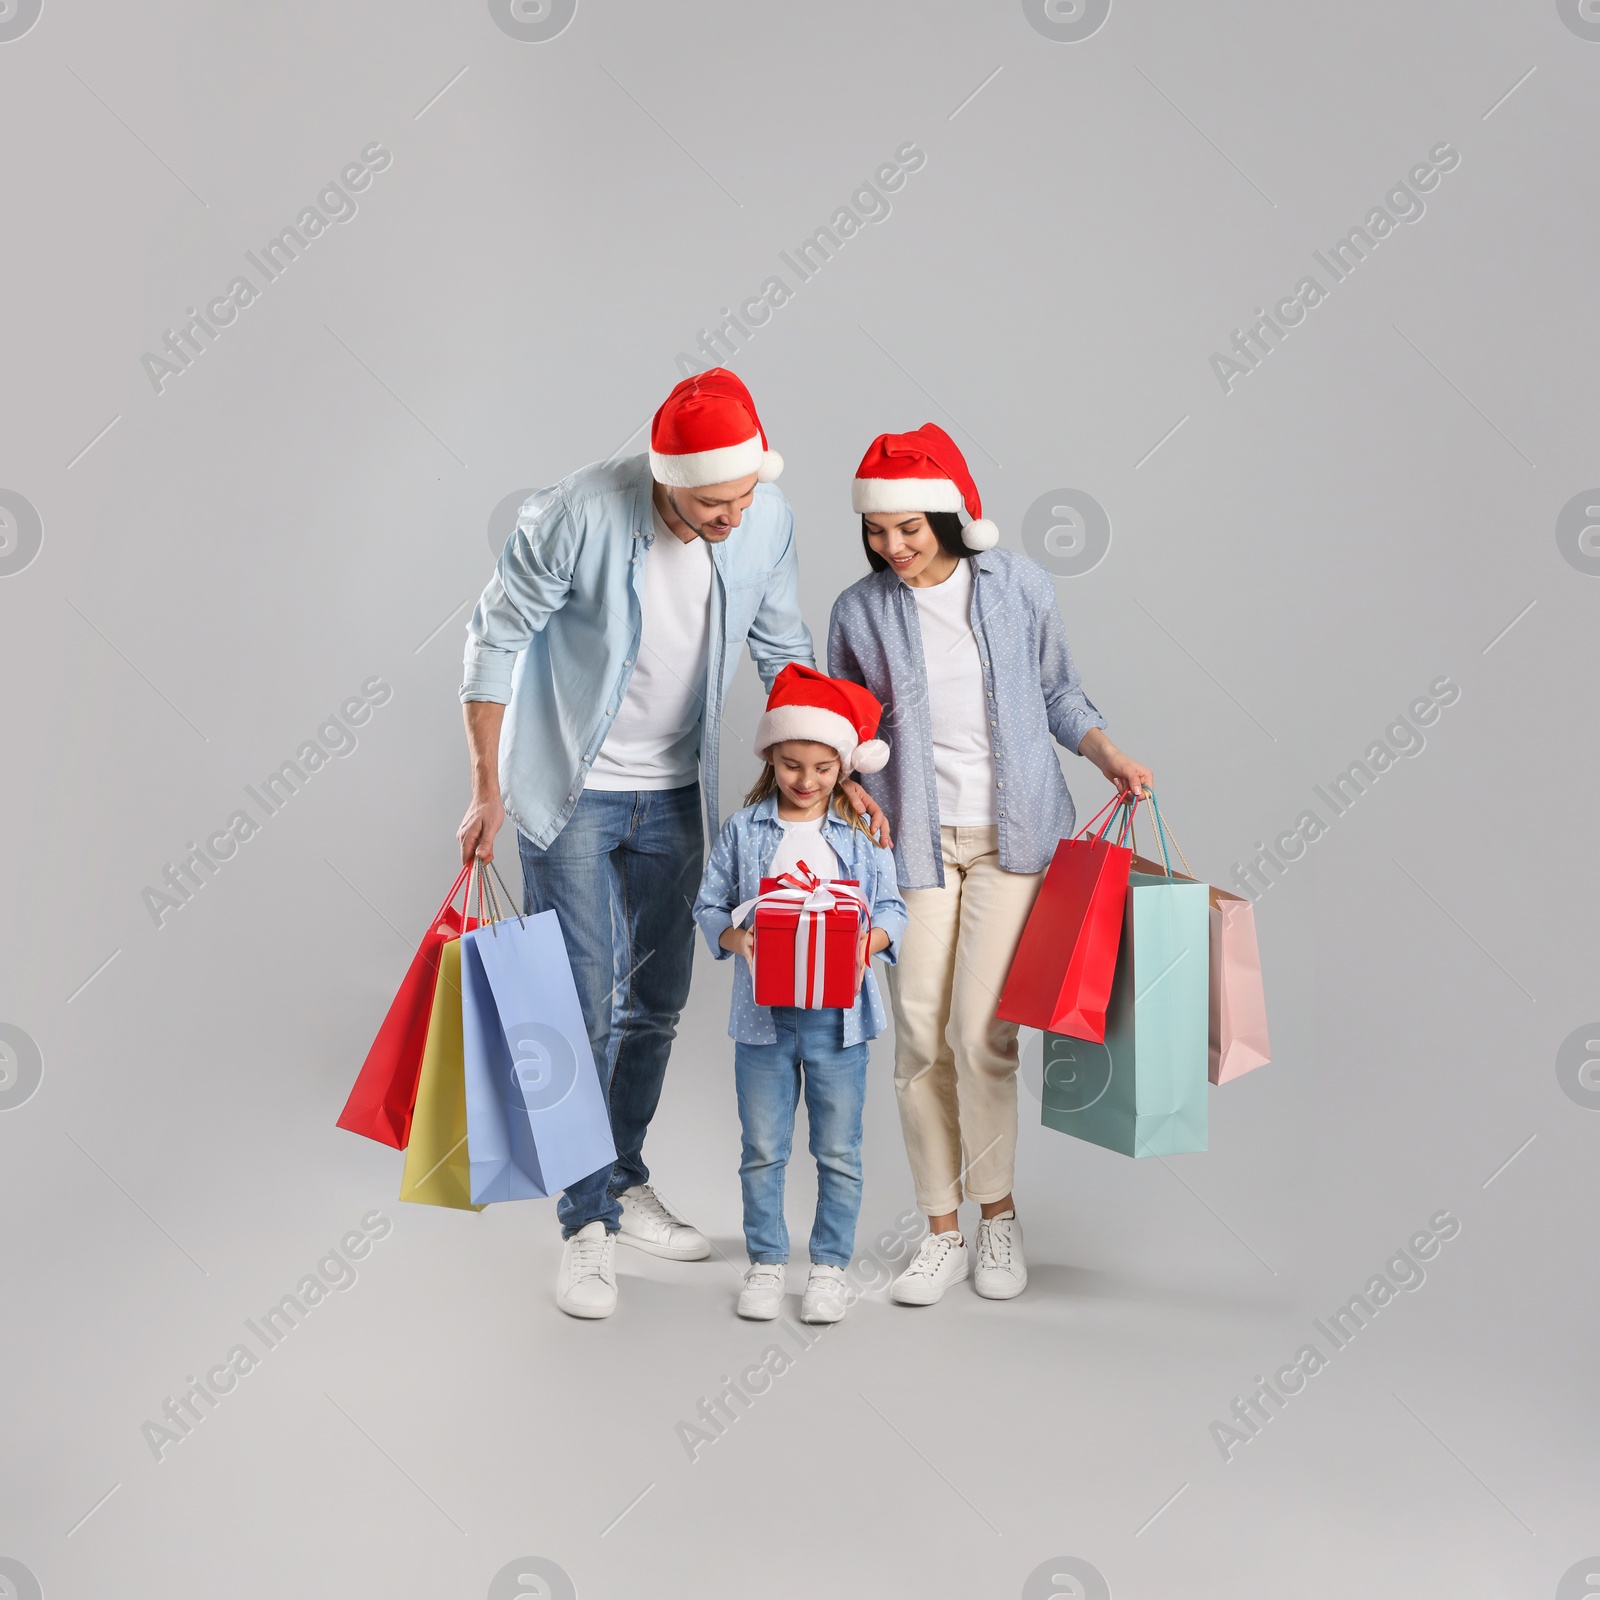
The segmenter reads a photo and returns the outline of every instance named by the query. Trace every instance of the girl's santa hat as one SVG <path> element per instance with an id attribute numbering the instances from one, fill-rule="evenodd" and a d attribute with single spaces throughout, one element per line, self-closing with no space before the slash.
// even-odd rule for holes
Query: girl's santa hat
<path id="1" fill-rule="evenodd" d="M 886 765 L 890 746 L 875 737 L 882 714 L 882 704 L 865 688 L 847 680 L 834 678 L 793 662 L 778 673 L 754 738 L 756 754 L 765 760 L 772 745 L 789 740 L 814 741 L 837 750 L 844 772 L 876 773 Z"/>
<path id="2" fill-rule="evenodd" d="M 727 369 L 714 368 L 678 383 L 652 420 L 649 457 L 654 480 L 669 487 L 691 488 L 726 483 L 755 472 L 759 482 L 774 482 L 783 469 L 782 456 L 769 449 L 750 393 L 740 379 Z"/>
<path id="3" fill-rule="evenodd" d="M 858 513 L 932 512 L 966 512 L 970 519 L 962 530 L 963 543 L 972 551 L 988 550 L 999 542 L 998 526 L 983 517 L 980 497 L 963 455 L 950 436 L 932 422 L 911 433 L 880 435 L 867 450 L 852 484 L 852 508 Z"/>

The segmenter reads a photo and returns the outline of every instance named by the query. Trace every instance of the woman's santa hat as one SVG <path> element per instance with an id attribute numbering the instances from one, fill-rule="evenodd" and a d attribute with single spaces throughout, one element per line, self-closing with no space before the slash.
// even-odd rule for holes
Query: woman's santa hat
<path id="1" fill-rule="evenodd" d="M 803 665 L 790 663 L 778 673 L 754 738 L 756 754 L 765 760 L 772 745 L 789 740 L 815 741 L 837 750 L 844 772 L 876 773 L 886 765 L 890 746 L 875 737 L 882 714 L 882 704 L 865 688 L 847 680 L 833 678 Z"/>
<path id="2" fill-rule="evenodd" d="M 774 482 L 784 468 L 781 455 L 769 449 L 749 390 L 737 376 L 726 369 L 714 368 L 678 383 L 652 420 L 649 457 L 653 478 L 664 486 L 690 488 L 726 483 L 755 472 L 759 482 Z"/>
<path id="3" fill-rule="evenodd" d="M 858 513 L 933 512 L 967 512 L 970 519 L 962 530 L 963 543 L 972 551 L 988 550 L 999 542 L 998 526 L 983 517 L 980 497 L 963 455 L 949 435 L 930 422 L 911 433 L 879 435 L 868 449 L 852 483 L 852 508 Z"/>

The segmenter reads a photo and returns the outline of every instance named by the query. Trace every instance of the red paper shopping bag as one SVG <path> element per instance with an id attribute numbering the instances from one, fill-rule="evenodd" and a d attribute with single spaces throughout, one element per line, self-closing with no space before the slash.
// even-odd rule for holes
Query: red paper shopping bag
<path id="1" fill-rule="evenodd" d="M 1113 812 L 1097 837 L 1086 836 L 1102 812 L 1076 838 L 1060 841 L 1025 926 L 995 1013 L 1000 1019 L 1101 1044 L 1105 1041 L 1106 1015 L 1121 938 L 1132 851 L 1105 837 L 1123 802 L 1112 801 Z"/>
<path id="2" fill-rule="evenodd" d="M 464 866 L 421 942 L 386 1015 L 336 1125 L 398 1149 L 407 1147 L 443 944 L 461 935 L 466 906 L 458 913 L 452 903 L 472 869 Z M 464 918 L 467 929 L 477 927 L 476 919 Z"/>
<path id="3" fill-rule="evenodd" d="M 853 1007 L 861 979 L 860 948 L 863 932 L 870 932 L 870 914 L 857 880 L 818 880 L 802 863 L 793 875 L 761 879 L 759 897 L 734 913 L 736 925 L 744 920 L 740 912 L 754 909 L 754 998 L 757 1005 L 812 1009 Z"/>

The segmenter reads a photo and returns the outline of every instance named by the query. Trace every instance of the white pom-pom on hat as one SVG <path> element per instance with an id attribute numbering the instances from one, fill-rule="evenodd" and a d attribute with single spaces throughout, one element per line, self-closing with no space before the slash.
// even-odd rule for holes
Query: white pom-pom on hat
<path id="1" fill-rule="evenodd" d="M 984 551 L 992 548 L 999 543 L 1000 534 L 997 525 L 987 518 L 978 518 L 968 523 L 962 530 L 962 540 L 969 549 L 976 551 Z"/>
<path id="2" fill-rule="evenodd" d="M 876 773 L 885 767 L 889 759 L 890 747 L 885 741 L 874 738 L 860 742 L 855 748 L 853 762 L 854 771 L 866 774 Z"/>
<path id="3" fill-rule="evenodd" d="M 775 450 L 766 449 L 756 473 L 758 482 L 765 483 L 775 482 L 782 472 L 784 467 L 783 457 Z"/>

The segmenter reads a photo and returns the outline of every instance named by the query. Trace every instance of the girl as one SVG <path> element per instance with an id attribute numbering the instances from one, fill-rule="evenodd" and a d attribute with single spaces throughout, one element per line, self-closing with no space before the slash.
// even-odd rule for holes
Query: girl
<path id="1" fill-rule="evenodd" d="M 851 770 L 877 771 L 888 758 L 887 746 L 874 738 L 882 710 L 878 700 L 857 686 L 793 663 L 777 674 L 754 744 L 766 764 L 743 809 L 727 819 L 711 852 L 693 912 L 717 960 L 737 954 L 730 1025 L 742 1138 L 741 1182 L 749 1266 L 736 1310 L 743 1317 L 770 1321 L 781 1314 L 790 1244 L 782 1205 L 797 1104 L 803 1085 L 810 1128 L 810 1149 L 818 1165 L 818 1198 L 809 1251 L 811 1266 L 800 1314 L 804 1322 L 835 1323 L 846 1313 L 844 1270 L 851 1260 L 861 1193 L 861 1142 L 868 1045 L 886 1021 L 869 960 L 876 954 L 895 961 L 905 920 L 891 852 L 876 844 L 841 788 Z M 755 1005 L 752 980 L 753 933 L 735 922 L 735 912 L 760 893 L 760 882 L 803 866 L 820 878 L 856 880 L 870 910 L 871 929 L 858 950 L 859 989 L 850 1010 Z"/>
<path id="2" fill-rule="evenodd" d="M 911 434 L 880 436 L 866 452 L 851 490 L 871 573 L 838 596 L 830 619 L 829 664 L 834 674 L 865 686 L 888 706 L 897 737 L 884 769 L 866 784 L 895 821 L 895 861 L 910 923 L 889 988 L 894 1013 L 897 1099 L 919 1207 L 929 1216 L 930 1234 L 891 1292 L 897 1303 L 927 1305 L 970 1273 L 956 1211 L 963 1196 L 980 1204 L 975 1288 L 984 1297 L 1007 1300 L 1022 1292 L 1028 1279 L 1012 1192 L 1016 1131 L 1017 1026 L 995 1019 L 995 1006 L 1040 882 L 1059 839 L 1074 832 L 1074 810 L 1051 741 L 1087 757 L 1123 792 L 1153 783 L 1152 774 L 1106 738 L 1103 718 L 1081 689 L 1049 576 L 1030 559 L 1000 550 L 961 452 L 944 431 L 930 423 Z"/>

